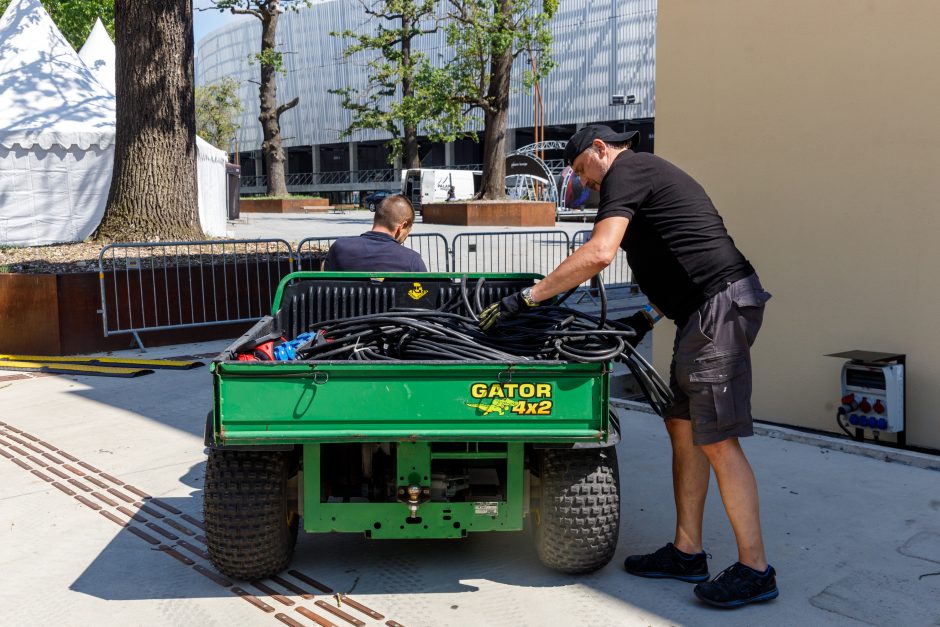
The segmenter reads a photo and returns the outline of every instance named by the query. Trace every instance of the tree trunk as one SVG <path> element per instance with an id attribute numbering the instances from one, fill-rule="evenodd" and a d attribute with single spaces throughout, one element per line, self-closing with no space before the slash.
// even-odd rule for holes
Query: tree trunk
<path id="1" fill-rule="evenodd" d="M 504 50 L 495 50 L 491 57 L 490 64 L 491 72 L 487 95 L 489 106 L 484 112 L 483 172 L 479 197 L 488 200 L 505 198 L 505 182 L 506 134 L 508 118 L 510 87 L 510 78 L 513 61 L 511 45 Z M 511 15 L 510 9 L 503 6 L 504 15 Z M 506 5 L 510 4 L 510 0 L 502 0 L 501 4 Z"/>
<path id="2" fill-rule="evenodd" d="M 144 241 L 201 239 L 202 234 L 199 222 L 196 166 L 192 0 L 115 0 L 116 69 L 116 138 L 113 174 L 105 214 L 94 236 L 98 240 Z"/>
<path id="3" fill-rule="evenodd" d="M 401 67 L 405 69 L 402 78 L 402 98 L 414 98 L 413 68 L 411 66 L 411 47 L 412 39 L 408 35 L 413 26 L 413 19 L 407 13 L 402 16 L 402 30 L 403 36 L 401 45 L 402 55 Z M 416 125 L 405 123 L 403 129 L 404 163 L 406 169 L 417 169 L 421 167 L 418 145 L 417 134 L 418 130 Z"/>
<path id="4" fill-rule="evenodd" d="M 277 104 L 277 92 L 276 79 L 278 68 L 273 64 L 264 62 L 266 55 L 275 52 L 277 24 L 280 10 L 279 3 L 273 0 L 262 10 L 261 80 L 259 89 L 260 103 L 260 113 L 259 118 L 263 131 L 262 151 L 265 157 L 267 180 L 267 194 L 271 196 L 284 196 L 288 194 L 285 175 L 285 156 L 282 147 L 279 119 L 282 113 L 297 104 L 297 99 L 279 108 Z"/>

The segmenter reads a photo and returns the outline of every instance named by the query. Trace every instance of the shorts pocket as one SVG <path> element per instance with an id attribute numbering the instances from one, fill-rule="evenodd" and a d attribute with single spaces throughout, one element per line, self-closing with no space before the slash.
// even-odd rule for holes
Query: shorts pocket
<path id="1" fill-rule="evenodd" d="M 750 387 L 749 364 L 746 358 L 739 354 L 731 354 L 695 364 L 690 370 L 688 376 L 691 387 L 699 388 L 699 392 L 704 396 L 709 396 L 715 413 L 715 420 L 718 431 L 728 430 L 736 425 L 749 423 L 751 419 L 750 412 Z"/>
<path id="2" fill-rule="evenodd" d="M 752 284 L 744 284 L 736 287 L 731 298 L 735 305 L 740 308 L 753 307 L 761 307 L 771 298 L 771 294 L 765 291 L 761 288 Z"/>

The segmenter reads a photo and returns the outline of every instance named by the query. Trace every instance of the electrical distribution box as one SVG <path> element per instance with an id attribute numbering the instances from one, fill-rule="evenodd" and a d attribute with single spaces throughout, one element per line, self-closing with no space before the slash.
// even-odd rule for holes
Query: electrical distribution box
<path id="1" fill-rule="evenodd" d="M 901 355 L 863 351 L 850 351 L 829 356 L 848 358 L 841 371 L 841 398 L 842 408 L 840 412 L 849 426 L 881 432 L 902 433 L 905 429 L 905 356 Z"/>

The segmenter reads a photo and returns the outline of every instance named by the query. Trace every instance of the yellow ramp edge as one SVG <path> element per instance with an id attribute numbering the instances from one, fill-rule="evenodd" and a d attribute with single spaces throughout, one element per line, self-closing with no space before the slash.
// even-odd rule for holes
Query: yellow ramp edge
<path id="1" fill-rule="evenodd" d="M 0 362 L 12 361 L 88 365 L 125 366 L 129 367 L 142 366 L 160 369 L 191 369 L 203 366 L 203 362 L 197 361 L 156 360 L 102 357 L 65 357 L 30 355 L 18 355 L 0 354 Z"/>
<path id="2" fill-rule="evenodd" d="M 126 378 L 140 376 L 154 373 L 149 369 L 101 366 L 55 363 L 44 363 L 33 361 L 17 361 L 0 359 L 0 370 L 8 370 L 62 374 L 122 377 Z"/>

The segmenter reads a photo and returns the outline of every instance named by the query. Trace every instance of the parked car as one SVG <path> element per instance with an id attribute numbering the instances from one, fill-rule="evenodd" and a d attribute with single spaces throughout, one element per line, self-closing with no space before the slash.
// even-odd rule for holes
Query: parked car
<path id="1" fill-rule="evenodd" d="M 373 212 L 375 211 L 381 201 L 387 197 L 401 192 L 397 191 L 382 190 L 373 192 L 363 197 L 363 205 Z"/>

